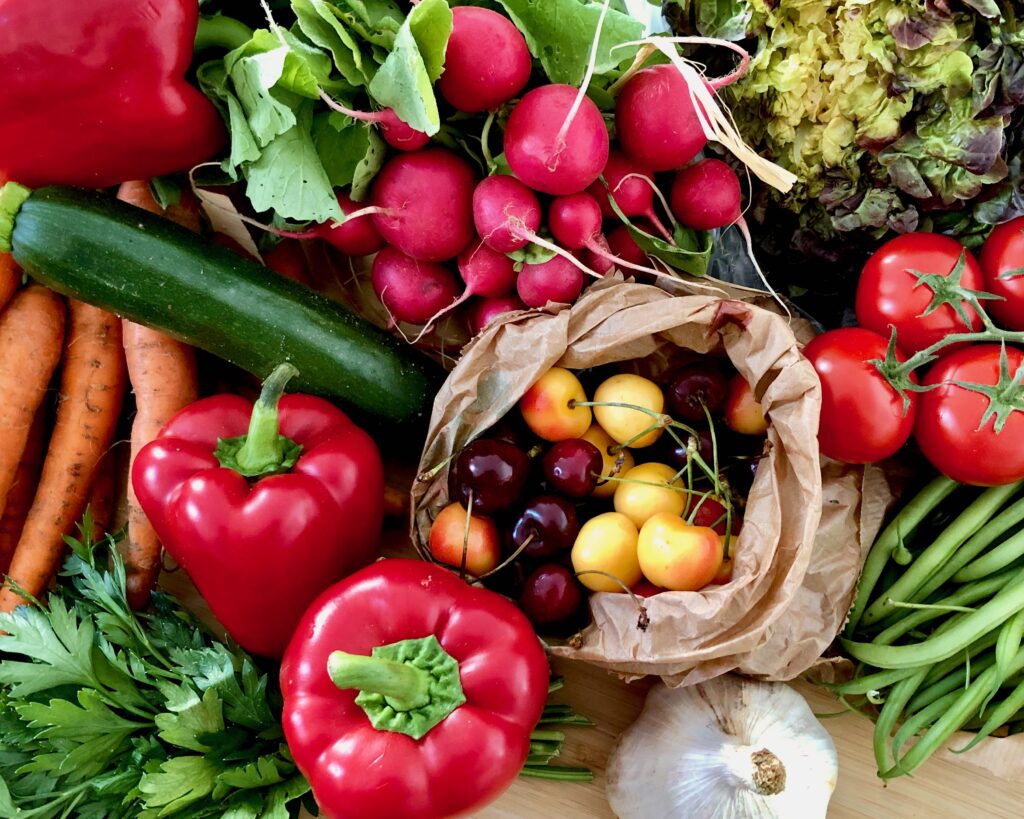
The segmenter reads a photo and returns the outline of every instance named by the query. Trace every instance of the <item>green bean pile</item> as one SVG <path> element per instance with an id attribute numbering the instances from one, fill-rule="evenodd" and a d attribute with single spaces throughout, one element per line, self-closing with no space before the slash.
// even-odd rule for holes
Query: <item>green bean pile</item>
<path id="1" fill-rule="evenodd" d="M 858 591 L 841 644 L 845 653 L 859 663 L 853 680 L 831 687 L 850 708 L 869 712 L 875 721 L 873 746 L 879 777 L 886 779 L 912 773 L 960 729 L 977 732 L 964 751 L 1005 725 L 1012 732 L 1024 727 L 1024 482 L 984 489 L 961 485 L 941 476 L 924 487 L 890 522 L 870 551 L 859 582 Z"/>

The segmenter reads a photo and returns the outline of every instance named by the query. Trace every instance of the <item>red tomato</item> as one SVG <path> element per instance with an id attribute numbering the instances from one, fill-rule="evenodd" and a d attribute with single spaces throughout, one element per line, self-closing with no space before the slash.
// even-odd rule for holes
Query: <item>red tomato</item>
<path id="1" fill-rule="evenodd" d="M 986 395 L 952 383 L 956 381 L 995 386 L 1000 380 L 1001 346 L 996 344 L 980 344 L 971 346 L 941 358 L 929 371 L 924 380 L 925 385 L 943 385 L 921 394 L 914 434 L 921 449 L 934 466 L 950 478 L 965 483 L 984 486 L 1007 484 L 1024 478 L 1024 384 L 1010 389 L 1009 382 L 1024 364 L 1024 352 L 1016 348 L 1006 347 L 1009 376 L 1002 379 L 1008 393 L 1004 398 L 1011 408 L 999 433 L 995 428 L 996 415 L 982 420 L 991 403 Z"/>
<path id="2" fill-rule="evenodd" d="M 1004 300 L 986 300 L 982 302 L 984 309 L 989 312 L 995 321 L 1007 329 L 1024 331 L 1024 215 L 997 226 L 983 245 L 979 259 L 984 277 L 986 291 L 995 295 L 1002 296 Z M 1012 271 L 1022 271 L 1008 278 L 999 278 Z"/>
<path id="3" fill-rule="evenodd" d="M 948 334 L 980 329 L 982 321 L 972 307 L 965 306 L 971 320 L 970 328 L 951 306 L 946 304 L 924 316 L 935 295 L 927 284 L 918 284 L 918 278 L 910 270 L 947 277 L 955 268 L 961 255 L 965 253 L 965 264 L 960 282 L 963 287 L 974 290 L 983 290 L 983 276 L 977 260 L 956 240 L 943 235 L 927 233 L 913 233 L 899 236 L 887 242 L 872 255 L 862 271 L 856 294 L 856 317 L 860 326 L 888 338 L 892 327 L 896 328 L 899 347 L 910 355 L 940 340 Z M 943 352 L 951 351 L 957 347 L 948 347 Z"/>
<path id="4" fill-rule="evenodd" d="M 918 395 L 909 392 L 910 404 L 908 411 L 904 415 L 903 400 L 870 361 L 885 359 L 888 342 L 885 337 L 864 328 L 842 328 L 825 332 L 811 341 L 802 351 L 817 371 L 822 387 L 822 406 L 818 437 L 821 451 L 824 455 L 843 462 L 860 464 L 878 461 L 895 454 L 908 440 L 913 429 Z M 905 361 L 905 356 L 897 349 L 898 360 Z"/>

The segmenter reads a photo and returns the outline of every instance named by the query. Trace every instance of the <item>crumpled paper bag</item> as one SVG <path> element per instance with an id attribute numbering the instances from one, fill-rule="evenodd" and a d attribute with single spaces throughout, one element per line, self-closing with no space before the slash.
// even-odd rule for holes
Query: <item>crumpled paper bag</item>
<path id="1" fill-rule="evenodd" d="M 550 646 L 554 654 L 587 661 L 630 678 L 657 673 L 672 685 L 692 684 L 731 671 L 775 679 L 792 679 L 811 665 L 836 635 L 848 610 L 863 556 L 879 527 L 887 496 L 874 496 L 881 477 L 872 470 L 835 464 L 820 468 L 816 436 L 820 403 L 820 385 L 786 317 L 743 300 L 749 294 L 672 295 L 657 287 L 625 281 L 617 276 L 594 284 L 573 307 L 562 305 L 500 318 L 470 343 L 437 396 L 419 470 L 424 473 L 443 462 L 510 412 L 531 384 L 553 365 L 578 369 L 641 358 L 657 360 L 674 345 L 700 353 L 723 350 L 754 389 L 771 420 L 765 452 L 749 495 L 731 583 L 694 592 L 665 592 L 644 600 L 651 623 L 639 629 L 637 604 L 626 594 L 596 593 L 590 596 L 592 623 L 567 642 Z M 424 555 L 431 521 L 447 502 L 447 468 L 413 486 L 412 541 Z"/>

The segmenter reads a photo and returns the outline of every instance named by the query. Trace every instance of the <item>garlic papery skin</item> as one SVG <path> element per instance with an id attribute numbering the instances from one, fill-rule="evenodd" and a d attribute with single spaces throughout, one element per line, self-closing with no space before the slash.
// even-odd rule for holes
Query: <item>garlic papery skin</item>
<path id="1" fill-rule="evenodd" d="M 833 741 L 799 693 L 787 685 L 724 676 L 687 688 L 669 689 L 660 683 L 651 689 L 638 720 L 619 737 L 608 764 L 606 789 L 609 802 L 619 819 L 816 819 L 824 816 L 838 776 L 838 760 Z"/>

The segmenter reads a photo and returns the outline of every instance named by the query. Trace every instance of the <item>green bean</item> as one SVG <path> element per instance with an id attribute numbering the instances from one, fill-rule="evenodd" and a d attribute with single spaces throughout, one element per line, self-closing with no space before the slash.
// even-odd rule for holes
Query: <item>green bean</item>
<path id="1" fill-rule="evenodd" d="M 863 614 L 863 624 L 868 625 L 878 622 L 893 611 L 892 601 L 921 602 L 914 596 L 937 570 L 949 561 L 959 548 L 980 529 L 992 516 L 1021 486 L 1022 482 L 989 488 L 984 491 L 918 556 L 910 567 L 886 593 L 870 605 Z"/>
<path id="2" fill-rule="evenodd" d="M 867 695 L 873 691 L 879 691 L 912 675 L 917 669 L 908 669 L 884 670 L 858 677 L 844 683 L 825 685 L 836 694 L 847 695 Z"/>
<path id="3" fill-rule="evenodd" d="M 876 720 L 873 735 L 873 749 L 878 771 L 883 772 L 889 764 L 888 742 L 907 702 L 913 695 L 923 680 L 928 671 L 926 667 L 915 670 L 913 675 L 897 683 L 893 687 Z"/>
<path id="4" fill-rule="evenodd" d="M 992 596 L 1017 574 L 1024 581 L 1024 571 L 1017 569 L 1010 569 L 995 575 L 966 585 L 947 597 L 935 601 L 934 606 L 966 606 Z M 875 644 L 884 645 L 892 644 L 895 640 L 926 622 L 946 614 L 943 610 L 938 608 L 916 610 L 905 615 L 895 623 L 877 634 L 872 640 Z"/>
<path id="5" fill-rule="evenodd" d="M 980 675 L 939 718 L 910 750 L 893 768 L 880 775 L 886 779 L 899 775 L 913 773 L 931 754 L 945 743 L 953 733 L 969 721 L 986 695 L 996 676 L 998 670 L 993 666 Z M 1014 658 L 1010 666 L 1009 673 L 1014 675 L 1024 667 L 1024 651 L 1020 651 Z"/>
<path id="6" fill-rule="evenodd" d="M 957 730 L 971 718 L 981 700 L 986 694 L 996 673 L 995 667 L 990 667 L 965 690 L 960 692 L 906 755 L 899 759 L 893 767 L 879 773 L 880 778 L 889 779 L 902 774 L 910 774 L 922 764 Z"/>
<path id="7" fill-rule="evenodd" d="M 859 580 L 855 601 L 850 611 L 847 628 L 848 635 L 852 635 L 857 627 L 878 581 L 901 537 L 909 536 L 929 513 L 958 487 L 957 483 L 943 476 L 939 476 L 926 485 L 894 518 L 874 543 L 868 555 Z"/>
<path id="8" fill-rule="evenodd" d="M 953 575 L 952 582 L 965 583 L 980 579 L 1002 569 L 1011 564 L 1024 554 L 1024 530 L 1021 530 L 989 551 L 973 560 Z"/>
<path id="9" fill-rule="evenodd" d="M 1000 629 L 994 654 L 998 681 L 988 698 L 982 703 L 981 710 L 983 711 L 1008 675 L 1008 671 L 1014 658 L 1021 649 L 1021 643 L 1024 636 L 1024 609 L 1015 615 Z"/>
<path id="10" fill-rule="evenodd" d="M 965 657 L 972 658 L 996 644 L 999 630 L 992 630 L 970 645 L 963 653 L 958 652 L 949 658 L 932 666 L 932 670 L 924 681 L 924 685 L 930 685 L 954 671 L 961 665 L 965 663 Z"/>
<path id="11" fill-rule="evenodd" d="M 912 602 L 924 600 L 954 576 L 959 570 L 993 544 L 998 542 L 1001 537 L 1013 527 L 1024 520 L 1024 497 L 1008 506 L 991 519 L 960 548 L 947 563 L 937 570 L 913 597 Z"/>
<path id="12" fill-rule="evenodd" d="M 962 615 L 963 619 L 940 635 L 933 635 L 921 643 L 898 646 L 884 646 L 871 643 L 842 640 L 842 644 L 848 654 L 857 660 L 880 669 L 903 668 L 939 662 L 963 650 L 976 640 L 1003 623 L 1024 607 L 1024 583 L 1018 583 L 1006 587 L 973 613 Z"/>
<path id="13" fill-rule="evenodd" d="M 933 701 L 919 710 L 912 712 L 909 703 L 905 711 L 910 717 L 903 722 L 890 743 L 892 756 L 898 768 L 902 747 L 910 737 L 914 736 L 923 728 L 930 725 L 942 714 L 955 703 L 962 693 L 960 690 L 954 690 Z"/>
<path id="14" fill-rule="evenodd" d="M 949 693 L 965 687 L 969 684 L 972 677 L 995 665 L 995 657 L 994 653 L 973 661 L 960 665 L 958 669 L 929 684 L 927 680 L 922 683 L 926 686 L 919 689 L 908 703 L 905 710 L 909 712 L 915 712 L 932 704 L 939 698 Z"/>

